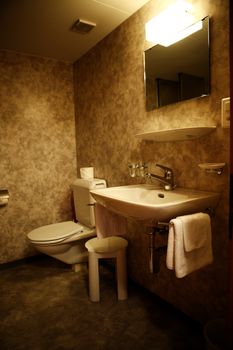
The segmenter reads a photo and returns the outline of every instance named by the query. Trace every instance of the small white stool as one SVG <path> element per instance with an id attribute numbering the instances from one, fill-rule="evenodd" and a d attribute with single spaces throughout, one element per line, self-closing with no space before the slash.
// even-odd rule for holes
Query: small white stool
<path id="1" fill-rule="evenodd" d="M 127 299 L 127 285 L 126 262 L 126 248 L 128 244 L 127 240 L 123 238 L 115 236 L 111 236 L 103 239 L 96 238 L 90 239 L 84 244 L 88 251 L 89 273 L 89 296 L 91 301 L 96 302 L 100 301 L 99 278 L 99 264 L 98 259 L 111 258 L 116 258 L 117 284 L 118 300 L 123 300 Z"/>

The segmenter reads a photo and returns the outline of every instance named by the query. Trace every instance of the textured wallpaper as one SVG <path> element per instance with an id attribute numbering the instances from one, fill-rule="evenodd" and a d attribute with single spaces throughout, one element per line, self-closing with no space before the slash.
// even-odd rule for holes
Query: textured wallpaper
<path id="1" fill-rule="evenodd" d="M 141 160 L 150 164 L 157 162 L 173 168 L 178 186 L 221 192 L 221 200 L 212 221 L 214 260 L 213 264 L 182 279 L 178 279 L 165 266 L 165 254 L 161 257 L 159 274 L 150 275 L 148 265 L 148 239 L 145 225 L 129 221 L 129 233 L 128 266 L 131 277 L 144 286 L 193 317 L 201 321 L 222 316 L 226 310 L 227 270 L 228 259 L 227 252 L 228 190 L 229 130 L 221 128 L 221 99 L 229 96 L 229 44 L 228 1 L 192 1 L 197 17 L 201 18 L 210 15 L 211 47 L 211 92 L 210 96 L 174 104 L 146 113 L 143 74 L 143 52 L 148 46 L 144 39 L 144 23 L 164 9 L 172 1 L 151 1 L 108 36 L 75 64 L 75 105 L 77 137 L 77 156 L 78 168 L 84 166 L 94 166 L 96 177 L 105 178 L 110 186 L 134 183 L 141 180 L 129 178 L 127 167 L 129 163 Z M 134 136 L 138 133 L 169 128 L 200 126 L 217 125 L 217 130 L 206 137 L 193 141 L 158 143 L 139 140 Z M 202 162 L 226 162 L 227 166 L 221 176 L 206 173 L 197 166 Z"/>
<path id="2" fill-rule="evenodd" d="M 61 221 L 72 218 L 70 186 L 76 175 L 75 126 L 73 96 L 73 66 L 53 60 L 28 56 L 6 51 L 0 51 L 0 184 L 0 188 L 8 188 L 10 195 L 9 205 L 5 207 L 0 207 L 0 262 L 4 263 L 9 261 L 16 260 L 35 253 L 26 240 L 26 235 L 30 230 L 42 225 Z"/>
<path id="3" fill-rule="evenodd" d="M 127 166 L 131 162 L 144 161 L 150 163 L 159 162 L 173 168 L 178 186 L 221 192 L 221 199 L 212 221 L 214 260 L 213 264 L 182 279 L 175 278 L 174 273 L 165 268 L 165 255 L 161 256 L 159 273 L 150 275 L 148 265 L 148 239 L 145 225 L 129 220 L 128 271 L 133 279 L 186 313 L 201 321 L 225 315 L 227 296 L 227 245 L 229 130 L 221 128 L 221 99 L 229 96 L 229 62 L 228 1 L 214 1 L 192 0 L 197 17 L 210 16 L 211 44 L 211 94 L 207 97 L 175 104 L 146 113 L 143 74 L 143 52 L 148 46 L 144 39 L 144 23 L 168 6 L 171 0 L 158 1 L 153 0 L 121 25 L 74 65 L 74 86 L 72 65 L 44 58 L 39 58 L 0 50 L 0 188 L 7 187 L 10 193 L 9 206 L 0 207 L 0 263 L 16 260 L 37 253 L 27 244 L 26 233 L 39 226 L 72 218 L 71 194 L 69 186 L 76 176 L 76 158 L 79 166 L 95 166 L 95 177 L 105 178 L 110 186 L 134 183 L 141 180 L 129 178 Z M 147 131 L 198 125 L 217 125 L 217 130 L 206 137 L 194 141 L 159 143 L 143 141 L 136 138 L 135 134 Z M 201 162 L 226 162 L 227 166 L 221 176 L 205 173 L 196 165 Z M 156 237 L 156 244 L 160 244 L 160 237 Z M 75 106 L 72 100 L 75 92 Z"/>

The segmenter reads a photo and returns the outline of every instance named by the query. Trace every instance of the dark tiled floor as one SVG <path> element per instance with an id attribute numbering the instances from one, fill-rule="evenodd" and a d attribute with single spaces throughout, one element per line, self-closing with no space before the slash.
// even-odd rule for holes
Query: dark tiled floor
<path id="1" fill-rule="evenodd" d="M 129 284 L 129 297 L 127 301 L 117 302 L 113 272 L 105 265 L 101 265 L 101 303 L 91 303 L 88 298 L 88 276 L 86 271 L 75 273 L 60 262 L 46 256 L 12 266 L 0 270 L 1 321 L 0 326 L 0 350 L 18 350 L 22 349 L 39 350 L 55 350 L 69 349 L 82 350 L 86 349 L 99 350 L 134 350 L 145 349 L 168 350 L 172 349 L 187 350 L 196 349 L 200 350 L 205 348 L 201 327 L 149 292 L 131 282 Z"/>

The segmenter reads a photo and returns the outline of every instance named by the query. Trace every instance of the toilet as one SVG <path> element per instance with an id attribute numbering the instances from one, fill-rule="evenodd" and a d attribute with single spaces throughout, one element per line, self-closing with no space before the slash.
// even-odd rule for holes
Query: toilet
<path id="1" fill-rule="evenodd" d="M 88 253 L 85 247 L 85 242 L 96 235 L 95 228 L 94 205 L 95 201 L 91 195 L 90 190 L 106 188 L 106 181 L 102 179 L 97 179 L 93 178 L 91 179 L 76 179 L 71 187 L 73 192 L 75 212 L 76 219 L 78 223 L 71 221 L 67 221 L 48 225 L 37 228 L 28 233 L 27 237 L 31 245 L 41 252 L 64 262 L 65 263 L 73 265 L 74 270 L 78 271 L 78 264 L 88 261 Z"/>

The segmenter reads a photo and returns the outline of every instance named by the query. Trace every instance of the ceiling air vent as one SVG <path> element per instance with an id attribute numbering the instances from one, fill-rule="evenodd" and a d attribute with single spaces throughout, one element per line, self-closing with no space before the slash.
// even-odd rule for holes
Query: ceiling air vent
<path id="1" fill-rule="evenodd" d="M 96 25 L 96 23 L 95 23 L 80 19 L 76 20 L 72 26 L 71 26 L 70 30 L 74 32 L 82 34 L 86 34 L 90 32 Z"/>

